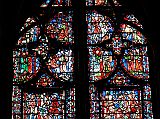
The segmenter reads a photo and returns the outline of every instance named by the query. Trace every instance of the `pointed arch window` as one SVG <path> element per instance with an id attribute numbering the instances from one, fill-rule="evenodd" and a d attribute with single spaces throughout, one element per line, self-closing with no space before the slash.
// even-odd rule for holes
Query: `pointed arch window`
<path id="1" fill-rule="evenodd" d="M 117 0 L 86 0 L 85 5 L 85 12 L 84 12 L 86 29 L 83 30 L 86 34 L 86 39 L 78 39 L 79 38 L 79 27 L 76 27 L 75 23 L 77 19 L 76 16 L 76 7 L 74 6 L 76 3 L 70 0 L 45 0 L 40 7 L 39 16 L 30 16 L 25 22 L 19 33 L 20 35 L 16 46 L 13 50 L 13 68 L 14 74 L 13 81 L 12 104 L 12 118 L 15 119 L 21 118 L 28 119 L 42 119 L 46 118 L 57 119 L 74 119 L 79 117 L 78 114 L 80 111 L 79 105 L 83 105 L 80 100 L 85 100 L 88 105 L 88 118 L 93 119 L 111 119 L 122 118 L 127 119 L 132 118 L 136 118 L 140 119 L 145 118 L 153 118 L 149 69 L 148 46 L 147 39 L 143 32 L 143 27 L 134 15 L 126 11 L 124 12 L 123 6 Z M 76 55 L 81 52 L 81 48 L 76 44 L 81 42 L 81 40 L 85 40 L 87 42 L 84 46 L 88 57 L 85 57 L 87 70 L 80 66 L 83 55 Z M 82 88 L 81 80 L 88 86 L 85 91 L 89 94 L 78 98 L 80 92 L 78 88 Z M 79 80 L 79 70 L 87 73 L 86 79 Z"/>

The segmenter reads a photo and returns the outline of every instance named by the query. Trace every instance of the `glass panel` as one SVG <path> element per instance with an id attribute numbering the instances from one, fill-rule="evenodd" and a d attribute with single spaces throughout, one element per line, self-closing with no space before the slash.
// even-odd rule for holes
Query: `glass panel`
<path id="1" fill-rule="evenodd" d="M 131 114 L 125 114 L 121 113 L 119 114 L 104 114 L 103 118 L 106 119 L 119 119 L 117 118 L 122 119 L 142 119 L 142 114 L 133 114 L 129 113 Z"/>
<path id="2" fill-rule="evenodd" d="M 72 88 L 68 91 L 67 89 L 66 94 L 66 117 L 65 119 L 67 119 L 67 118 L 70 119 L 75 119 L 75 110 L 76 112 L 75 103 L 75 99 L 76 101 L 75 96 L 75 88 Z"/>
<path id="3" fill-rule="evenodd" d="M 98 90 L 95 86 L 91 84 L 90 87 L 90 96 L 91 94 L 90 100 L 91 108 L 90 115 L 90 119 L 94 119 L 94 117 L 96 114 L 98 118 L 111 118 L 115 119 L 119 118 L 123 118 L 127 119 L 132 118 L 142 119 L 142 106 L 141 91 L 136 89 L 126 90 L 115 88 L 105 89 L 99 94 L 98 95 Z"/>
<path id="4" fill-rule="evenodd" d="M 123 46 L 121 38 L 117 35 L 114 35 L 113 39 L 112 37 L 112 45 L 114 54 L 120 55 L 121 54 L 122 46 Z"/>
<path id="5" fill-rule="evenodd" d="M 144 111 L 144 117 L 149 119 L 153 119 L 152 105 L 151 101 L 144 101 L 144 109 L 143 107 Z"/>
<path id="6" fill-rule="evenodd" d="M 54 78 L 52 78 L 46 74 L 42 74 L 44 75 L 41 75 L 40 80 L 39 78 L 37 82 L 36 80 L 36 87 L 39 88 L 60 88 L 60 86 L 59 86 Z"/>
<path id="7" fill-rule="evenodd" d="M 29 56 L 27 51 L 24 51 L 27 49 L 21 48 L 23 49 L 19 49 L 19 51 L 14 51 L 13 54 L 13 65 L 14 73 L 13 84 L 18 84 L 23 83 L 27 81 L 31 80 L 31 79 L 35 74 L 36 76 L 36 74 L 40 68 L 40 65 L 39 58 L 36 57 L 36 55 L 32 56 Z"/>
<path id="8" fill-rule="evenodd" d="M 24 45 L 24 44 L 37 41 L 40 35 L 40 27 L 39 26 L 35 26 L 33 27 L 28 30 L 27 30 L 26 34 L 25 32 L 23 36 L 19 38 L 17 45 Z"/>
<path id="9" fill-rule="evenodd" d="M 117 68 L 117 70 L 115 72 L 114 77 L 113 75 L 110 79 L 109 77 L 107 84 L 108 83 L 106 86 L 112 85 L 117 86 L 140 86 L 137 84 L 133 84 L 134 80 L 135 79 L 132 79 L 127 76 L 126 77 L 126 73 L 125 75 L 124 73 L 121 69 Z"/>
<path id="10" fill-rule="evenodd" d="M 122 34 L 122 38 L 125 40 L 128 40 L 133 42 L 132 45 L 134 46 L 136 44 L 146 44 L 146 39 L 144 35 L 142 33 L 131 26 L 126 24 L 121 24 L 120 26 Z"/>
<path id="11" fill-rule="evenodd" d="M 144 103 L 143 111 L 144 109 L 144 117 L 149 119 L 153 119 L 153 113 L 152 108 L 151 95 L 151 89 L 150 84 L 146 84 L 143 88 L 144 92 L 143 91 L 144 100 L 143 104 Z"/>
<path id="12" fill-rule="evenodd" d="M 111 72 L 113 71 L 116 64 L 116 61 L 112 55 L 112 52 L 106 51 L 101 48 L 97 47 L 88 47 L 89 51 L 89 63 L 90 77 L 90 81 L 93 81 L 91 82 L 101 80 L 108 77 Z"/>
<path id="13" fill-rule="evenodd" d="M 24 93 L 23 101 L 23 112 L 24 118 L 30 119 L 34 118 L 41 119 L 50 119 L 48 118 L 58 119 L 75 118 L 75 89 L 73 88 L 69 89 L 71 90 L 62 91 L 58 93 L 43 93 L 39 94 L 35 93 Z"/>
<path id="14" fill-rule="evenodd" d="M 149 62 L 148 57 L 146 53 L 147 51 L 147 47 L 139 47 L 141 48 L 136 48 L 125 50 L 124 57 L 123 55 L 122 62 L 123 64 L 122 65 L 126 71 L 130 72 L 128 73 L 130 74 L 137 78 L 139 78 L 147 80 L 149 77 Z"/>
<path id="15" fill-rule="evenodd" d="M 18 86 L 13 86 L 12 99 L 12 119 L 21 119 L 21 116 L 20 118 L 21 114 L 21 91 Z"/>
<path id="16" fill-rule="evenodd" d="M 90 119 L 92 119 L 99 118 L 99 114 L 100 110 L 99 112 L 99 106 L 100 106 L 98 94 L 96 86 L 94 84 L 90 84 L 89 88 L 90 100 L 90 106 L 91 104 L 90 111 Z"/>
<path id="17" fill-rule="evenodd" d="M 59 41 L 63 43 L 69 44 L 70 43 L 74 43 L 73 38 L 72 22 L 72 12 L 71 11 L 67 12 L 58 12 L 58 14 L 54 15 L 53 19 L 52 17 L 49 23 L 47 25 L 46 23 L 47 29 L 47 36 L 53 40 L 53 39 L 57 39 Z"/>
<path id="18" fill-rule="evenodd" d="M 88 44 L 92 44 L 101 43 L 103 41 L 107 40 L 111 38 L 111 34 L 112 34 L 114 29 L 112 25 L 113 25 L 113 24 L 110 18 L 106 16 L 104 16 L 95 11 L 91 11 L 93 12 L 88 12 L 86 15 L 86 19 L 88 26 L 88 35 L 87 42 Z"/>
<path id="19" fill-rule="evenodd" d="M 143 91 L 144 100 L 151 100 L 151 88 L 149 84 L 148 84 L 144 86 L 144 93 Z"/>
<path id="20" fill-rule="evenodd" d="M 72 50 L 59 50 L 55 55 L 51 56 L 50 57 L 50 58 L 47 64 L 48 65 L 48 69 L 49 69 L 51 73 L 53 73 L 55 77 L 61 79 L 61 81 L 73 81 L 72 74 L 73 76 L 73 61 L 74 61 L 73 57 Z"/>
<path id="21" fill-rule="evenodd" d="M 47 32 L 47 36 L 43 35 L 40 36 L 40 29 L 37 25 L 31 28 L 18 40 L 18 44 L 16 49 L 15 49 L 13 53 L 14 73 L 14 84 L 19 83 L 23 83 L 30 80 L 40 69 L 42 63 L 44 68 L 44 63 L 41 62 L 46 62 L 46 66 L 51 71 L 49 72 L 53 73 L 56 78 L 61 78 L 63 81 L 68 80 L 72 80 L 73 66 L 73 64 L 72 43 L 74 43 L 73 37 L 72 24 L 72 14 L 71 12 L 67 12 L 61 13 L 63 12 L 58 12 L 58 14 L 53 17 L 51 21 L 47 24 L 46 23 Z M 52 26 L 51 28 L 49 27 Z"/>

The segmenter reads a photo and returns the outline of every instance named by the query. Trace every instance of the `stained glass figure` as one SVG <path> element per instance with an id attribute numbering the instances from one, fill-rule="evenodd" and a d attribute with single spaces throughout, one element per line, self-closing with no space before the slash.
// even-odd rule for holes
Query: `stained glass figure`
<path id="1" fill-rule="evenodd" d="M 47 25 L 47 31 L 48 37 L 52 38 L 52 39 L 56 38 L 58 41 L 63 42 L 69 43 L 73 43 L 73 38 L 72 23 L 72 12 L 70 11 L 68 12 L 58 12 L 58 14 L 54 15 L 54 16 Z"/>
<path id="2" fill-rule="evenodd" d="M 136 118 L 138 119 L 142 118 L 142 114 L 141 99 L 141 92 L 139 90 L 127 91 L 119 90 L 121 91 L 113 91 L 115 90 L 105 91 L 105 89 L 102 93 L 101 97 L 100 95 L 102 102 L 100 103 L 101 105 L 101 117 L 104 118 L 115 118 L 113 119 L 120 118 Z"/>
<path id="3" fill-rule="evenodd" d="M 35 54 L 31 55 L 28 55 L 28 52 L 24 50 L 27 50 L 23 48 L 21 49 L 18 50 L 20 51 L 14 51 L 13 54 L 13 64 L 14 74 L 13 83 L 15 84 L 19 84 L 23 82 L 24 84 L 27 80 L 28 81 L 37 73 L 40 68 L 40 64 L 39 59 Z"/>
<path id="4" fill-rule="evenodd" d="M 140 48 L 140 50 L 136 49 L 137 50 L 132 49 L 134 50 L 125 50 L 125 52 L 124 56 L 122 60 L 123 64 L 121 65 L 125 67 L 123 68 L 131 73 L 130 74 L 136 77 L 137 78 L 144 78 L 142 79 L 147 80 L 149 77 L 149 64 L 148 57 L 145 53 L 145 55 L 136 55 L 137 53 L 140 54 L 141 51 L 141 54 L 147 52 L 142 50 L 146 50 L 146 47 L 142 48 Z"/>
<path id="5" fill-rule="evenodd" d="M 99 14 L 95 11 L 90 11 L 92 12 L 88 12 L 86 15 L 86 19 L 88 26 L 88 37 L 87 42 L 88 44 L 92 44 L 101 43 L 103 41 L 110 39 L 112 32 L 113 34 L 114 29 L 112 25 L 113 25 L 113 22 L 109 17 L 101 15 L 102 14 Z"/>
<path id="6" fill-rule="evenodd" d="M 61 77 L 63 81 L 64 80 L 73 80 L 72 76 L 73 72 L 73 57 L 72 50 L 61 50 L 57 52 L 57 54 L 51 57 L 50 58 L 47 65 L 48 65 L 48 67 L 50 71 L 50 72 L 54 74 L 56 78 Z"/>
<path id="7" fill-rule="evenodd" d="M 72 89 L 64 91 L 62 91 L 58 93 L 49 93 L 45 92 L 41 94 L 33 93 L 24 93 L 23 102 L 23 108 L 24 118 L 34 118 L 40 119 L 47 118 L 60 119 L 71 118 L 75 118 L 75 96 L 74 98 L 75 93 L 75 89 L 73 87 Z"/>
<path id="8" fill-rule="evenodd" d="M 99 92 L 98 88 L 93 84 L 91 84 L 89 89 L 90 93 L 90 106 L 91 104 L 90 113 L 90 119 L 99 118 L 111 118 L 115 119 L 118 118 L 127 118 L 125 119 L 133 118 L 142 119 L 142 111 L 146 114 L 144 114 L 145 116 L 143 117 L 149 118 L 153 118 L 152 108 L 152 104 L 150 99 L 151 95 L 146 91 L 148 86 L 144 86 L 144 94 L 142 94 L 142 91 L 139 86 L 132 87 L 132 88 L 128 86 L 124 89 L 122 87 L 120 88 L 111 88 L 107 87 L 102 90 L 104 91 Z M 143 95 L 147 97 L 145 97 L 141 96 Z M 143 108 L 142 106 L 143 104 Z M 131 90 L 128 90 L 129 89 Z"/>
<path id="9" fill-rule="evenodd" d="M 113 71 L 115 66 L 116 66 L 116 59 L 114 59 L 113 55 L 112 57 L 112 52 L 106 51 L 101 48 L 97 47 L 88 47 L 89 49 L 89 64 L 90 76 L 90 80 L 93 81 L 101 80 L 108 77 L 109 74 Z"/>

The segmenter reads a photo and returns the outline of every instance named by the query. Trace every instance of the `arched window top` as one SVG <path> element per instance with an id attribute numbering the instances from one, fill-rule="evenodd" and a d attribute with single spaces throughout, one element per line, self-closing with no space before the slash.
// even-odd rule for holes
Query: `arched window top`
<path id="1" fill-rule="evenodd" d="M 147 52 L 147 40 L 143 34 L 138 28 L 142 29 L 142 26 L 137 19 L 133 14 L 128 14 L 124 15 L 122 22 L 119 27 L 119 29 L 115 29 L 116 21 L 114 18 L 116 18 L 112 12 L 112 18 L 107 14 L 105 14 L 96 10 L 88 10 L 86 13 L 86 20 L 88 27 L 88 37 L 87 42 L 89 49 L 90 62 L 91 66 L 97 65 L 98 69 L 91 68 L 90 71 L 95 72 L 90 75 L 92 81 L 97 81 L 106 78 L 116 69 L 117 65 L 117 55 L 123 55 L 120 61 L 121 66 L 132 76 L 139 79 L 149 79 L 149 64 Z M 26 20 L 24 25 L 20 31 L 22 32 L 22 36 L 19 38 L 17 46 L 18 48 L 14 51 L 15 63 L 17 65 L 21 65 L 25 68 L 19 72 L 24 72 L 16 80 L 14 79 L 15 82 L 25 82 L 30 80 L 32 76 L 31 72 L 39 72 L 41 65 L 41 59 L 46 59 L 46 64 L 50 72 L 54 74 L 56 78 L 61 77 L 65 80 L 69 80 L 73 76 L 69 75 L 65 78 L 63 76 L 57 75 L 59 71 L 55 69 L 58 64 L 55 65 L 56 62 L 67 62 L 71 65 L 73 65 L 73 56 L 71 44 L 74 44 L 74 39 L 72 27 L 72 21 L 73 11 L 68 11 L 62 12 L 57 12 L 51 14 L 53 14 L 49 20 L 43 26 L 38 20 L 38 24 L 32 24 L 37 22 L 36 18 L 30 17 Z M 100 2 L 107 4 L 109 3 L 103 0 L 101 1 L 90 1 L 96 5 Z M 31 62 L 31 61 L 36 62 L 34 69 Z M 45 3 L 47 4 L 52 3 L 51 1 L 47 0 Z M 63 3 L 60 1 L 53 1 L 57 3 Z M 71 73 L 74 69 L 68 69 Z M 98 76 L 93 77 L 96 73 L 96 71 Z M 119 2 L 112 1 L 116 4 Z M 39 58 L 36 54 L 37 53 L 41 58 Z M 50 53 L 55 55 L 49 56 Z M 55 48 L 51 48 L 53 44 Z M 99 72 L 103 72 L 100 76 Z M 31 66 L 30 70 L 27 69 Z M 65 46 L 65 49 L 61 48 Z"/>
<path id="2" fill-rule="evenodd" d="M 14 50 L 14 67 L 18 68 L 19 69 L 15 69 L 14 83 L 17 84 L 25 83 L 29 81 L 33 78 L 34 78 L 36 74 L 42 70 L 43 65 L 44 65 L 48 68 L 48 72 L 56 78 L 62 81 L 73 81 L 72 75 L 73 69 L 73 58 L 72 45 L 74 42 L 73 32 L 72 27 L 72 13 L 71 11 L 68 11 L 64 12 L 59 12 L 53 13 L 53 15 L 45 24 L 41 24 L 40 19 L 34 19 L 33 17 L 29 17 L 26 21 L 20 32 L 20 37 L 17 44 L 16 48 Z M 42 62 L 45 62 L 45 64 L 42 65 Z"/>
<path id="3" fill-rule="evenodd" d="M 106 15 L 102 12 L 97 13 L 99 10 L 95 11 L 89 11 L 86 15 L 86 19 L 88 27 L 88 34 L 87 41 L 89 50 L 90 62 L 90 67 L 92 67 L 90 70 L 91 74 L 90 77 L 91 81 L 96 81 L 100 80 L 105 79 L 111 75 L 114 70 L 116 70 L 116 67 L 122 67 L 130 76 L 135 78 L 134 80 L 140 79 L 143 80 L 147 80 L 149 77 L 149 62 L 147 52 L 147 39 L 144 35 L 142 31 L 142 26 L 137 19 L 138 18 L 135 18 L 133 14 L 124 16 L 122 21 L 119 24 L 118 28 L 117 29 L 117 24 L 115 19 L 113 18 L 117 16 L 112 17 L 112 20 Z M 116 30 L 115 28 L 116 25 Z"/>

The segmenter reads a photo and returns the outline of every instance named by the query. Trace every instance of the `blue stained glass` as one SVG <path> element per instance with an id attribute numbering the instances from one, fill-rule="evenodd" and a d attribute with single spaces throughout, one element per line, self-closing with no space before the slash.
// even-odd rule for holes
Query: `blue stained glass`
<path id="1" fill-rule="evenodd" d="M 113 95 L 113 91 L 110 91 L 110 95 Z"/>
<path id="2" fill-rule="evenodd" d="M 55 23 L 56 21 L 54 18 L 51 22 L 51 23 Z"/>
<path id="3" fill-rule="evenodd" d="M 34 119 L 34 115 L 33 113 L 31 119 Z"/>
<path id="4" fill-rule="evenodd" d="M 46 0 L 46 4 L 50 3 L 51 0 Z"/>
<path id="5" fill-rule="evenodd" d="M 92 11 L 94 12 L 88 13 L 86 15 L 87 17 L 86 18 L 87 24 L 88 22 L 88 37 L 87 41 L 90 45 L 91 44 L 102 42 L 102 39 L 107 36 L 109 39 L 113 31 L 112 22 L 107 16 L 103 16 L 103 15 L 96 13 L 98 12 Z"/>
<path id="6" fill-rule="evenodd" d="M 114 67 L 114 61 L 111 62 L 111 67 Z"/>
<path id="7" fill-rule="evenodd" d="M 106 94 L 106 91 L 103 91 L 103 96 L 107 95 Z"/>
<path id="8" fill-rule="evenodd" d="M 132 41 L 133 39 L 133 37 L 131 33 L 128 37 L 128 40 Z"/>
<path id="9" fill-rule="evenodd" d="M 128 66 L 127 67 L 127 62 L 123 57 L 122 61 L 125 67 L 127 68 Z"/>
<path id="10" fill-rule="evenodd" d="M 117 102 L 115 105 L 115 108 L 119 108 L 120 106 Z"/>
<path id="11" fill-rule="evenodd" d="M 135 95 L 138 96 L 138 91 L 135 91 Z"/>
<path id="12" fill-rule="evenodd" d="M 55 70 L 59 75 L 60 71 L 60 68 L 55 68 Z"/>

